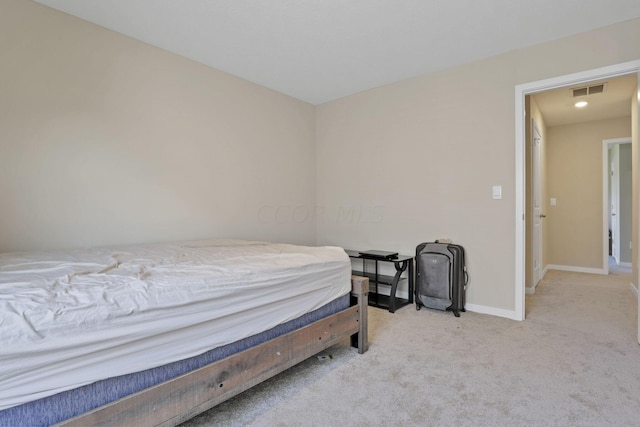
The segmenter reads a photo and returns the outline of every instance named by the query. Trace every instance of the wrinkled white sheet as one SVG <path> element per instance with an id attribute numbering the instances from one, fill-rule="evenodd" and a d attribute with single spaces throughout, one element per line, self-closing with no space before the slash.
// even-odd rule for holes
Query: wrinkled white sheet
<path id="1" fill-rule="evenodd" d="M 109 377 L 136 372 L 200 354 L 208 350 L 258 333 L 307 313 L 349 292 L 351 269 L 349 258 L 340 247 L 311 247 L 230 240 L 208 240 L 157 245 L 145 245 L 31 253 L 0 253 L 0 410 Z"/>

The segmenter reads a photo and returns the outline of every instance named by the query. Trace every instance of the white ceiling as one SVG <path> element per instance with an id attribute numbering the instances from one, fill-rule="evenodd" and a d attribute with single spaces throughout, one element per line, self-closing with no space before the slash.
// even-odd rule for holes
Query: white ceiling
<path id="1" fill-rule="evenodd" d="M 479 59 L 638 17 L 640 13 L 640 0 L 178 0 L 35 0 L 41 3 L 121 33 L 313 104 L 318 104 L 365 90 Z"/>

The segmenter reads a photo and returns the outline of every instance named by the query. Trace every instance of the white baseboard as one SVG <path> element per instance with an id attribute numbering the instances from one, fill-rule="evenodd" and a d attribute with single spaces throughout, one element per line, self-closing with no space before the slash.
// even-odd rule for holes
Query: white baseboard
<path id="1" fill-rule="evenodd" d="M 465 303 L 465 310 L 467 311 L 484 314 L 488 314 L 513 320 L 521 321 L 522 319 L 516 317 L 516 312 L 511 310 L 507 310 L 491 307 L 473 304 Z"/>
<path id="2" fill-rule="evenodd" d="M 604 269 L 590 268 L 572 266 L 552 265 L 548 265 L 546 269 L 574 272 L 593 274 L 599 274 L 604 275 L 608 274 Z"/>
<path id="3" fill-rule="evenodd" d="M 630 286 L 631 290 L 635 296 L 637 299 L 638 297 L 638 290 L 634 283 L 630 283 Z"/>
<path id="4" fill-rule="evenodd" d="M 631 268 L 632 267 L 632 263 L 626 262 L 619 262 L 618 264 L 619 266 Z"/>
<path id="5" fill-rule="evenodd" d="M 471 312 L 492 315 L 518 321 L 523 320 L 516 317 L 515 311 L 505 310 L 487 306 L 465 303 L 465 310 Z M 399 285 L 396 293 L 396 297 L 401 298 L 408 298 L 408 289 L 401 289 Z M 389 289 L 383 289 L 386 288 L 390 288 L 387 286 L 383 286 L 379 289 L 381 295 L 389 295 Z"/>

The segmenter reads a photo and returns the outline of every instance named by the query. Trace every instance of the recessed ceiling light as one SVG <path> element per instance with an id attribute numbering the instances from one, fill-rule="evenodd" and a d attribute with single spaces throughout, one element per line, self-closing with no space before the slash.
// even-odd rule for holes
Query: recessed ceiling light
<path id="1" fill-rule="evenodd" d="M 575 103 L 575 107 L 580 108 L 582 108 L 588 105 L 588 102 L 586 101 L 580 101 Z"/>

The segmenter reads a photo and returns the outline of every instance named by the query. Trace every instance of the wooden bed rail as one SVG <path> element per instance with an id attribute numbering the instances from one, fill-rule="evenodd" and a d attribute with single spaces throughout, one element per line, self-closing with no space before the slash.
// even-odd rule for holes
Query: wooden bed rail
<path id="1" fill-rule="evenodd" d="M 92 425 L 109 426 L 175 426 L 217 405 L 267 379 L 350 337 L 352 345 L 358 347 L 358 354 L 368 350 L 367 314 L 369 285 L 368 278 L 352 276 L 352 304 L 349 308 L 251 348 L 183 375 L 58 424 L 62 426 L 88 426 Z"/>

